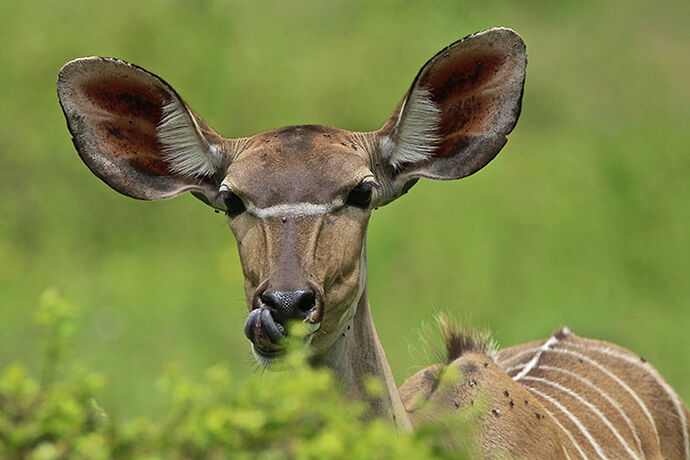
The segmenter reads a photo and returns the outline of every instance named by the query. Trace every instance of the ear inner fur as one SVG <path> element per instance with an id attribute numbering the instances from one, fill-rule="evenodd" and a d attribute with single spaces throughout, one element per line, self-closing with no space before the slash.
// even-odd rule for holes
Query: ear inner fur
<path id="1" fill-rule="evenodd" d="M 380 153 L 395 169 L 398 181 L 403 182 L 416 177 L 425 177 L 435 179 L 455 179 L 467 176 L 482 168 L 499 152 L 516 123 L 519 116 L 526 63 L 525 47 L 519 36 L 509 29 L 493 29 L 488 31 L 466 37 L 441 51 L 425 65 L 415 79 L 401 109 L 392 115 L 393 123 L 389 120 L 380 131 Z"/>
<path id="2" fill-rule="evenodd" d="M 178 99 L 172 98 L 162 106 L 162 117 L 157 127 L 157 134 L 165 159 L 170 165 L 171 172 L 187 176 L 212 176 L 219 170 L 222 164 L 222 154 L 218 149 L 210 145 L 206 139 L 200 134 L 200 130 L 194 119 Z"/>
<path id="3" fill-rule="evenodd" d="M 195 191 L 204 195 L 208 203 L 216 206 L 217 180 L 213 174 L 219 171 L 224 160 L 224 153 L 209 144 L 194 115 L 170 86 L 158 77 L 137 66 L 116 59 L 92 57 L 77 59 L 66 64 L 61 71 L 58 80 L 58 95 L 76 148 L 81 158 L 98 177 L 119 192 L 138 199 L 153 200 L 168 198 L 187 191 Z M 212 135 L 214 142 L 221 138 L 202 121 L 203 129 Z"/>

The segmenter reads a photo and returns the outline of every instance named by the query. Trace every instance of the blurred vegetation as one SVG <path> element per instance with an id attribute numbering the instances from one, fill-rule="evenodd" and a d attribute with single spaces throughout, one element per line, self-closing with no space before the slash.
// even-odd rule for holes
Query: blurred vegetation
<path id="1" fill-rule="evenodd" d="M 168 412 L 159 417 L 141 417 L 127 422 L 110 418 L 94 399 L 103 385 L 103 377 L 78 366 L 64 366 L 72 361 L 63 359 L 74 328 L 74 308 L 52 290 L 43 296 L 39 318 L 49 331 L 44 362 L 51 376 L 37 383 L 21 365 L 14 364 L 0 370 L 0 459 L 54 460 L 68 458 L 101 459 L 324 459 L 434 459 L 469 458 L 470 422 L 476 414 L 470 413 L 454 417 L 448 415 L 411 433 L 400 432 L 387 421 L 372 418 L 361 402 L 345 401 L 328 369 L 315 370 L 308 366 L 300 346 L 290 346 L 284 370 L 263 376 L 253 376 L 238 382 L 224 366 L 213 366 L 206 371 L 203 379 L 187 379 L 171 368 L 158 382 L 157 390 L 169 403 Z M 372 385 L 372 395 L 383 389 Z M 64 368 L 58 377 L 54 371 Z M 459 450 L 451 452 L 452 444 Z"/>
<path id="2" fill-rule="evenodd" d="M 421 324 L 439 310 L 467 314 L 477 326 L 490 328 L 503 346 L 540 339 L 564 323 L 581 335 L 614 341 L 646 356 L 688 402 L 690 398 L 690 295 L 690 175 L 689 1 L 585 0 L 577 2 L 519 1 L 289 1 L 32 1 L 4 0 L 0 10 L 0 368 L 17 360 L 28 364 L 30 372 L 39 374 L 42 350 L 32 318 L 34 301 L 47 286 L 55 286 L 84 309 L 74 333 L 75 353 L 84 365 L 109 377 L 99 401 L 112 417 L 169 413 L 170 402 L 153 390 L 157 378 L 172 360 L 192 376 L 221 361 L 239 383 L 252 371 L 252 359 L 241 327 L 246 316 L 242 277 L 233 238 L 222 218 L 190 196 L 159 203 L 137 202 L 112 192 L 86 169 L 73 149 L 55 94 L 55 81 L 60 65 L 78 55 L 114 56 L 137 63 L 167 79 L 208 122 L 225 136 L 241 136 L 282 125 L 314 122 L 356 130 L 375 129 L 387 118 L 423 63 L 439 49 L 466 34 L 500 25 L 515 28 L 527 42 L 529 61 L 522 117 L 503 152 L 484 170 L 467 180 L 445 183 L 422 181 L 406 197 L 374 213 L 369 233 L 369 296 L 382 340 L 399 383 L 420 364 L 408 351 Z"/>

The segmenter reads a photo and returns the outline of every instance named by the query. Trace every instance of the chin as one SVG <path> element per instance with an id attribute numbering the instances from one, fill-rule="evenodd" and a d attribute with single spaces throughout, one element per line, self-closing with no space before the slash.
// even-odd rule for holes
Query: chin
<path id="1" fill-rule="evenodd" d="M 283 359 L 285 355 L 285 350 L 280 350 L 267 352 L 260 349 L 252 343 L 251 350 L 256 362 L 261 368 L 275 370 L 276 365 L 278 365 Z"/>

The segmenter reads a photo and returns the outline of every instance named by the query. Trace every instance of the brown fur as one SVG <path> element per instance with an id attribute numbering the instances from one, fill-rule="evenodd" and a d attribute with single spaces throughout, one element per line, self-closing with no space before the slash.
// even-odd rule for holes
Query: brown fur
<path id="1" fill-rule="evenodd" d="M 688 411 L 675 393 L 651 365 L 629 351 L 613 344 L 579 337 L 564 328 L 554 334 L 554 344 L 541 354 L 532 370 L 519 380 L 529 388 L 558 399 L 574 413 L 610 458 L 621 458 L 629 456 L 628 452 L 614 435 L 612 431 L 592 409 L 553 384 L 569 390 L 596 407 L 616 429 L 623 440 L 636 452 L 640 450 L 643 458 L 687 458 L 681 419 L 685 415 L 686 427 L 686 436 L 690 436 L 687 429 Z M 546 341 L 539 341 L 502 350 L 498 353 L 498 364 L 509 376 L 516 378 L 525 365 L 535 358 L 537 352 L 531 351 L 543 347 Z M 535 393 L 545 406 L 576 439 L 586 453 L 592 457 L 596 456 L 591 445 L 567 416 L 551 403 Z M 633 392 L 627 391 L 621 382 Z M 673 398 L 680 404 L 677 408 Z M 639 402 L 634 398 L 633 393 L 639 398 Z M 635 436 L 639 437 L 639 447 Z M 573 451 L 571 457 L 578 456 Z"/>
<path id="2" fill-rule="evenodd" d="M 540 402 L 524 388 L 509 377 L 484 354 L 477 352 L 466 352 L 447 367 L 439 364 L 425 368 L 406 380 L 399 389 L 402 401 L 412 421 L 414 427 L 447 413 L 478 410 L 474 435 L 481 454 L 488 458 L 504 458 L 509 457 L 551 459 L 565 458 L 562 448 L 561 434 L 553 422 L 547 417 Z M 457 371 L 459 378 L 444 385 L 438 382 L 441 372 Z M 526 434 L 537 442 L 526 442 Z"/>
<path id="3" fill-rule="evenodd" d="M 685 449 L 685 436 L 690 436 L 690 431 L 683 432 L 683 415 L 686 423 L 690 418 L 688 411 L 673 391 L 651 366 L 627 350 L 608 343 L 579 337 L 562 328 L 553 337 L 553 345 L 541 353 L 530 372 L 520 378 L 519 372 L 534 359 L 548 340 L 543 340 L 498 351 L 496 364 L 482 352 L 466 351 L 448 365 L 436 364 L 423 369 L 407 379 L 400 389 L 401 398 L 414 426 L 449 412 L 479 410 L 476 437 L 482 456 L 502 458 L 506 456 L 528 458 L 581 458 L 580 451 L 588 458 L 599 458 L 594 445 L 584 434 L 585 430 L 608 458 L 630 458 L 632 453 L 641 458 L 685 459 L 689 453 Z M 443 384 L 443 375 L 453 369 L 459 370 L 459 379 Z M 639 402 L 616 380 L 607 371 L 623 382 L 639 397 Z M 559 405 L 567 409 L 581 425 L 577 425 Z M 577 354 L 564 353 L 559 350 L 571 351 Z"/>

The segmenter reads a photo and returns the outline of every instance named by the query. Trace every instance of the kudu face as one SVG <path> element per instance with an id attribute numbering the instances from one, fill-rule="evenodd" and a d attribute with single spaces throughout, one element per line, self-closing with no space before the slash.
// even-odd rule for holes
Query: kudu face
<path id="1" fill-rule="evenodd" d="M 365 283 L 364 240 L 373 194 L 378 185 L 359 137 L 350 132 L 318 126 L 298 126 L 284 128 L 260 134 L 248 139 L 245 149 L 231 164 L 219 190 L 227 203 L 229 223 L 236 237 L 245 279 L 245 291 L 250 314 L 245 325 L 245 334 L 253 343 L 253 351 L 258 360 L 272 355 L 285 332 L 286 321 L 303 319 L 314 333 L 310 340 L 313 353 L 318 354 L 330 347 L 344 325 L 354 312 Z"/>
<path id="2" fill-rule="evenodd" d="M 244 328 L 258 361 L 264 363 L 277 353 L 288 320 L 303 320 L 309 325 L 311 353 L 318 356 L 332 346 L 355 313 L 366 284 L 365 235 L 371 209 L 386 204 L 406 192 L 421 177 L 444 180 L 463 178 L 482 168 L 500 151 L 519 116 L 526 61 L 524 44 L 518 35 L 508 29 L 494 29 L 461 39 L 444 49 L 423 66 L 401 103 L 379 131 L 360 133 L 314 125 L 287 127 L 239 139 L 225 139 L 212 130 L 162 79 L 136 66 L 115 59 L 85 58 L 68 62 L 59 73 L 58 94 L 75 145 L 83 161 L 100 178 L 117 191 L 135 198 L 149 200 L 169 198 L 188 191 L 214 208 L 225 211 L 238 244 L 245 280 L 246 301 L 250 312 Z"/>

